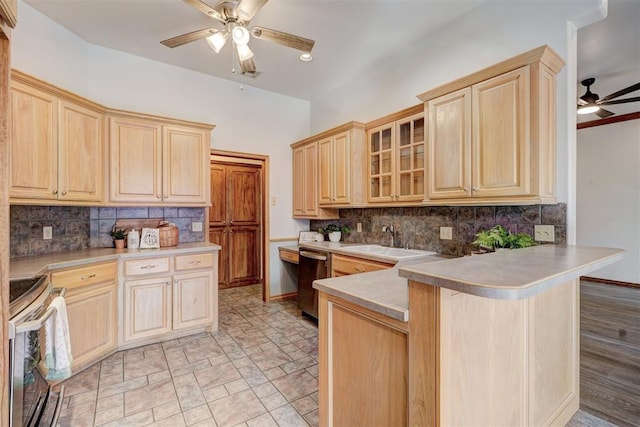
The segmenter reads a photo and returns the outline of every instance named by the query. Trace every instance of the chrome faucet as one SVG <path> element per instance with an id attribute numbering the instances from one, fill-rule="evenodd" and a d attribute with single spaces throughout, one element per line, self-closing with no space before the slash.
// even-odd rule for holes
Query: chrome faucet
<path id="1" fill-rule="evenodd" d="M 388 225 L 390 226 L 386 226 L 384 231 L 391 234 L 391 247 L 395 247 L 395 231 L 393 225 Z"/>

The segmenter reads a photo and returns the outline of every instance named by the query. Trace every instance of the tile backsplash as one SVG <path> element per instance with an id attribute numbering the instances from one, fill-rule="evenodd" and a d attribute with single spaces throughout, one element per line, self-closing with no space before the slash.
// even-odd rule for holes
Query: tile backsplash
<path id="1" fill-rule="evenodd" d="M 555 243 L 566 243 L 566 204 L 561 203 L 556 205 L 498 206 L 432 207 L 382 208 L 340 209 L 340 220 L 310 220 L 310 230 L 316 230 L 330 223 L 337 223 L 351 227 L 352 233 L 343 237 L 343 241 L 353 243 L 362 243 L 391 245 L 391 234 L 382 232 L 382 227 L 392 225 L 396 231 L 395 238 L 397 246 L 433 251 L 444 254 L 462 256 L 476 249 L 471 243 L 475 238 L 476 233 L 499 224 L 516 233 L 525 232 L 533 236 L 535 224 L 555 225 Z M 453 240 L 440 240 L 440 227 L 453 227 Z M 362 223 L 362 233 L 356 232 L 357 223 Z"/>
<path id="2" fill-rule="evenodd" d="M 49 253 L 83 249 L 90 247 L 113 247 L 113 241 L 109 234 L 117 219 L 130 219 L 159 218 L 174 223 L 179 227 L 181 243 L 203 241 L 205 240 L 204 232 L 193 232 L 191 226 L 194 221 L 205 222 L 205 208 L 149 207 L 77 207 L 55 206 L 25 206 L 15 205 L 10 207 L 10 257 L 35 256 Z M 52 226 L 53 235 L 52 240 L 42 240 L 44 226 Z"/>

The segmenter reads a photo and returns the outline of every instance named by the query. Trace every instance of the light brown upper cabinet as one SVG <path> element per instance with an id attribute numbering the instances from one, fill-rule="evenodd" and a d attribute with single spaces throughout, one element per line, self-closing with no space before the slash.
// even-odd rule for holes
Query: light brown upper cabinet
<path id="1" fill-rule="evenodd" d="M 0 0 L 0 17 L 6 22 L 9 27 L 15 28 L 17 21 L 17 0 Z"/>
<path id="2" fill-rule="evenodd" d="M 128 204 L 176 205 L 205 206 L 209 204 L 209 155 L 211 126 L 196 124 L 175 124 L 167 119 L 149 118 L 132 113 L 116 112 L 109 116 L 110 162 L 110 201 Z"/>
<path id="3" fill-rule="evenodd" d="M 102 108 L 96 104 L 18 72 L 13 71 L 11 86 L 10 171 L 10 195 L 11 203 L 85 204 L 102 202 L 104 198 L 104 117 Z"/>
<path id="4" fill-rule="evenodd" d="M 427 196 L 428 202 L 446 201 L 446 203 L 490 203 L 510 202 L 556 203 L 556 111 L 555 107 L 556 75 L 564 65 L 561 59 L 546 45 L 419 96 L 425 103 L 425 112 L 428 119 L 427 158 L 428 163 Z"/>
<path id="5" fill-rule="evenodd" d="M 368 194 L 368 201 L 373 203 L 420 202 L 424 199 L 425 171 L 425 124 L 423 106 L 416 106 L 385 118 L 392 121 L 378 125 L 383 119 L 379 119 L 367 125 L 367 142 L 369 187 Z"/>
<path id="6" fill-rule="evenodd" d="M 318 168 L 318 141 L 312 141 L 301 145 L 297 145 L 293 150 L 293 218 L 338 218 L 337 210 L 333 209 L 320 209 L 318 205 L 318 181 L 319 177 Z"/>

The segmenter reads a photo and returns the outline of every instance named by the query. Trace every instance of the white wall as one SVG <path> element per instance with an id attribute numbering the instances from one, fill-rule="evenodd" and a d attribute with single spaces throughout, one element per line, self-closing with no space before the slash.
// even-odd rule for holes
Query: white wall
<path id="1" fill-rule="evenodd" d="M 640 284 L 640 119 L 577 130 L 577 243 L 581 245 L 602 246 L 623 248 L 627 251 L 622 261 L 592 273 L 591 276 Z"/>
<path id="2" fill-rule="evenodd" d="M 212 148 L 268 155 L 270 159 L 270 196 L 278 198 L 276 206 L 270 206 L 270 238 L 297 236 L 299 230 L 308 228 L 308 222 L 291 220 L 292 204 L 292 166 L 290 144 L 309 135 L 309 102 L 246 86 L 241 91 L 240 84 L 98 46 L 90 45 L 24 3 L 20 2 L 20 22 L 13 34 L 13 67 L 110 107 L 209 123 L 216 125 L 212 135 Z"/>

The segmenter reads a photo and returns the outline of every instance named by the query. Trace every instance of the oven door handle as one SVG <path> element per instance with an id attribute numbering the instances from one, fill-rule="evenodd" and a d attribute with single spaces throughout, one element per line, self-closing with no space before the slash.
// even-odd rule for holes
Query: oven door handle
<path id="1" fill-rule="evenodd" d="M 327 256 L 321 253 L 307 251 L 301 250 L 299 253 L 300 256 L 316 260 L 325 261 L 327 260 Z"/>
<path id="2" fill-rule="evenodd" d="M 53 314 L 56 309 L 52 306 L 49 306 L 43 315 L 37 319 L 20 324 L 15 326 L 15 334 L 25 333 L 26 332 L 39 330 L 44 324 L 49 317 Z M 62 298 L 66 293 L 66 288 L 54 288 L 53 292 L 59 294 Z"/>

